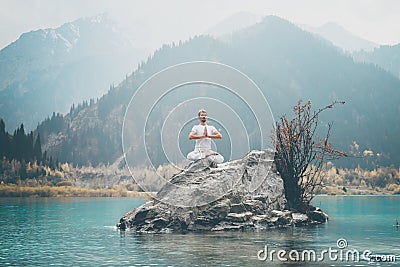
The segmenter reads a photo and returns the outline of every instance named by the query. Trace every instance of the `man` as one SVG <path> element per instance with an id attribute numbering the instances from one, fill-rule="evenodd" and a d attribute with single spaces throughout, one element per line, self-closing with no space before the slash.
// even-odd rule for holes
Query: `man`
<path id="1" fill-rule="evenodd" d="M 189 135 L 189 140 L 196 140 L 195 149 L 187 155 L 188 159 L 193 161 L 207 157 L 211 160 L 211 167 L 217 167 L 217 163 L 222 163 L 224 160 L 223 156 L 216 152 L 211 150 L 211 139 L 222 139 L 222 136 L 217 130 L 214 126 L 208 125 L 206 124 L 207 118 L 207 112 L 202 108 L 198 113 L 198 117 L 201 124 L 193 126 L 192 130 Z"/>

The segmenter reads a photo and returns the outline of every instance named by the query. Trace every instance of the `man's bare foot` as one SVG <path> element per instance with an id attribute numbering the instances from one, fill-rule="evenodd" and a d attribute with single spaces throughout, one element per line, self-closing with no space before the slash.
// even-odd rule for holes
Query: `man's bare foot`
<path id="1" fill-rule="evenodd" d="M 207 156 L 216 155 L 218 155 L 218 153 L 213 151 L 208 151 L 204 154 Z"/>

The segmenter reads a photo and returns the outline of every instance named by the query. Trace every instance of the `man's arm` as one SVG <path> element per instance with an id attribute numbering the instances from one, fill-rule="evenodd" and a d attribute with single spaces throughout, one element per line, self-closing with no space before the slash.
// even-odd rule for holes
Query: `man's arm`
<path id="1" fill-rule="evenodd" d="M 222 136 L 215 128 L 212 135 L 208 135 L 207 137 L 215 139 L 222 139 Z"/>
<path id="2" fill-rule="evenodd" d="M 189 135 L 189 139 L 191 140 L 196 139 L 201 139 L 207 137 L 203 135 L 198 135 L 197 136 L 196 131 L 191 131 Z"/>
<path id="3" fill-rule="evenodd" d="M 191 131 L 189 135 L 189 139 L 191 140 L 196 139 L 208 138 L 217 139 L 222 139 L 222 135 L 215 129 L 213 129 L 213 133 L 212 135 L 208 135 L 207 132 L 207 130 L 205 130 L 205 134 L 201 135 L 197 135 L 196 132 L 197 131 Z"/>

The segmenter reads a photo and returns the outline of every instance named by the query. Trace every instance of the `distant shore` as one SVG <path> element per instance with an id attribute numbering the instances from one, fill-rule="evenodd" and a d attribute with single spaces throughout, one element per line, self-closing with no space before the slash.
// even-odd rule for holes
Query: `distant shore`
<path id="1" fill-rule="evenodd" d="M 116 186 L 109 188 L 89 188 L 70 186 L 37 186 L 13 185 L 0 185 L 0 197 L 139 197 L 147 199 L 155 192 L 148 193 L 144 192 L 132 191 L 126 190 L 126 188 L 122 186 Z M 399 195 L 392 192 L 378 187 L 374 189 L 368 188 L 362 188 L 355 186 L 341 187 L 343 186 L 325 186 L 315 195 Z"/>
<path id="2" fill-rule="evenodd" d="M 400 193 L 387 190 L 384 188 L 377 187 L 373 188 L 375 189 L 356 186 L 334 186 L 330 185 L 322 188 L 317 194 L 318 195 L 322 195 L 320 194 L 327 195 L 400 195 L 398 194 Z"/>
<path id="3" fill-rule="evenodd" d="M 120 186 L 116 186 L 111 188 L 88 188 L 69 186 L 41 186 L 33 187 L 29 186 L 7 185 L 0 185 L 0 197 L 134 197 L 149 198 L 149 193 L 143 192 L 133 191 L 129 191 Z"/>

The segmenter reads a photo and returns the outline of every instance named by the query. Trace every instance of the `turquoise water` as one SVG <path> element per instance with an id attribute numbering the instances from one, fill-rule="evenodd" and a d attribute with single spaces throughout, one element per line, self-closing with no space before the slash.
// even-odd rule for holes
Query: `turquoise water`
<path id="1" fill-rule="evenodd" d="M 369 263 L 364 260 L 358 262 L 342 260 L 330 260 L 325 253 L 324 262 L 283 262 L 274 257 L 272 262 L 269 257 L 264 261 L 257 259 L 257 255 L 261 249 L 261 259 L 266 245 L 270 253 L 271 249 L 289 251 L 315 250 L 318 256 L 322 250 L 330 248 L 339 250 L 336 243 L 339 238 L 346 238 L 348 246 L 341 251 L 353 250 L 362 251 L 369 249 L 375 254 L 386 255 L 400 255 L 400 229 L 394 226 L 396 218 L 400 220 L 400 196 L 319 196 L 313 201 L 331 216 L 328 223 L 314 227 L 281 229 L 267 231 L 190 234 L 135 234 L 131 232 L 120 232 L 114 227 L 124 213 L 144 203 L 142 199 L 121 198 L 0 198 L 0 266 L 268 266 L 272 265 L 293 266 L 400 266 L 400 258 L 396 257 L 396 263 L 378 262 Z"/>

